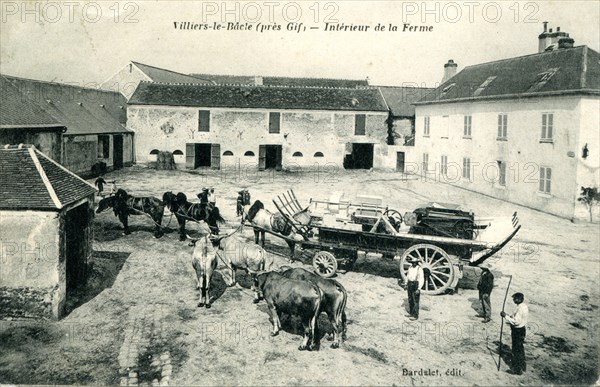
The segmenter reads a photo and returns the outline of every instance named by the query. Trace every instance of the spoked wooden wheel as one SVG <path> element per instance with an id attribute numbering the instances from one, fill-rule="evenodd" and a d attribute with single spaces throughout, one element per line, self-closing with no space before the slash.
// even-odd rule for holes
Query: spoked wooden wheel
<path id="1" fill-rule="evenodd" d="M 406 282 L 408 269 L 411 265 L 407 258 L 417 258 L 421 261 L 420 266 L 423 268 L 425 280 L 421 291 L 427 294 L 441 294 L 451 285 L 455 275 L 453 266 L 449 256 L 444 250 L 434 245 L 426 244 L 418 244 L 407 249 L 402 256 L 400 262 L 400 273 L 404 282 Z"/>
<path id="2" fill-rule="evenodd" d="M 316 273 L 325 278 L 331 277 L 336 273 L 338 265 L 337 261 L 335 257 L 332 253 L 325 251 L 318 251 L 313 258 L 313 266 Z"/>

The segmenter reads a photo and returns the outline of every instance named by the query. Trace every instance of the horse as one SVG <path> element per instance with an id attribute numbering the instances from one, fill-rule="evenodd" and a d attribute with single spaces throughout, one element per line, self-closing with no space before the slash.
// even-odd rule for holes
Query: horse
<path id="1" fill-rule="evenodd" d="M 179 225 L 180 239 L 182 241 L 186 240 L 186 235 L 185 228 L 186 220 L 197 221 L 205 221 L 210 228 L 212 234 L 218 235 L 219 231 L 218 223 L 225 223 L 224 219 L 220 214 L 218 207 L 209 205 L 202 203 L 189 203 L 185 194 L 181 192 L 175 195 L 171 191 L 163 193 L 163 202 L 176 217 Z"/>
<path id="2" fill-rule="evenodd" d="M 242 225 L 246 220 L 259 227 L 254 227 L 255 240 L 255 244 L 259 244 L 259 235 L 261 244 L 264 248 L 265 242 L 265 230 L 271 231 L 290 238 L 286 239 L 287 244 L 290 249 L 290 261 L 294 261 L 294 254 L 296 241 L 300 241 L 304 239 L 294 232 L 292 225 L 282 214 L 278 212 L 274 214 L 264 208 L 264 204 L 260 200 L 256 200 L 249 208 L 246 212 L 246 216 L 242 218 Z M 299 221 L 303 224 L 306 220 L 310 220 L 310 214 L 307 209 L 293 218 Z M 309 214 L 307 218 L 304 214 Z"/>
<path id="3" fill-rule="evenodd" d="M 118 189 L 115 194 L 104 198 L 100 200 L 96 213 L 100 213 L 109 208 L 113 208 L 114 213 L 119 219 L 123 225 L 124 229 L 124 235 L 129 235 L 130 231 L 128 225 L 128 219 L 129 215 L 148 215 L 155 224 L 154 236 L 159 239 L 163 234 L 161 225 L 165 206 L 162 201 L 155 197 L 135 197 L 128 194 L 124 189 Z"/>
<path id="4" fill-rule="evenodd" d="M 212 275 L 217 267 L 217 250 L 213 242 L 209 237 L 209 233 L 199 239 L 193 242 L 194 248 L 192 254 L 192 267 L 194 268 L 196 275 L 197 285 L 196 289 L 200 290 L 200 298 L 197 307 L 203 307 L 210 308 L 211 306 L 210 287 Z"/>

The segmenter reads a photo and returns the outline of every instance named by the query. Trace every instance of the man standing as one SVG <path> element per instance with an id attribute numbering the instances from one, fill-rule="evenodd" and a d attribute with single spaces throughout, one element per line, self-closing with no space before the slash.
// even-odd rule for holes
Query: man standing
<path id="1" fill-rule="evenodd" d="M 489 269 L 489 265 L 485 262 L 478 266 L 482 269 L 482 272 L 477 286 L 479 293 L 479 298 L 481 302 L 483 310 L 483 316 L 484 318 L 483 323 L 491 322 L 491 302 L 490 298 L 491 294 L 494 284 L 494 277 Z"/>
<path id="2" fill-rule="evenodd" d="M 528 317 L 528 308 L 526 304 L 524 304 L 524 295 L 521 293 L 516 293 L 512 295 L 513 301 L 517 306 L 514 313 L 509 316 L 505 312 L 501 312 L 501 316 L 505 318 L 510 325 L 511 329 L 512 347 L 512 357 L 511 368 L 508 372 L 512 374 L 521 375 L 526 369 L 525 354 L 523 345 L 526 334 L 526 328 Z"/>
<path id="3" fill-rule="evenodd" d="M 408 262 L 410 262 L 412 266 L 408 269 L 407 276 L 407 287 L 409 306 L 409 314 L 410 320 L 417 320 L 419 316 L 419 312 L 420 290 L 424 284 L 424 276 L 423 269 L 419 265 L 420 259 L 415 257 L 408 257 Z"/>
<path id="4" fill-rule="evenodd" d="M 104 184 L 107 184 L 102 175 L 101 175 L 95 180 L 95 184 L 98 189 L 99 193 L 99 194 L 103 196 Z"/>

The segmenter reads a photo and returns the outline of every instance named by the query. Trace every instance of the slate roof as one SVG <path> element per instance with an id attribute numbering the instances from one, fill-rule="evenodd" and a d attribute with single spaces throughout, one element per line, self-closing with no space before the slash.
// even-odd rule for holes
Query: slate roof
<path id="1" fill-rule="evenodd" d="M 417 104 L 456 102 L 460 101 L 505 98 L 518 98 L 549 95 L 580 94 L 600 94 L 600 70 L 599 53 L 585 46 L 562 49 L 475 65 L 467 67 L 440 86 L 432 93 L 421 99 Z"/>
<path id="2" fill-rule="evenodd" d="M 418 101 L 428 94 L 434 91 L 436 88 L 404 87 L 380 86 L 379 88 L 384 98 L 392 113 L 392 116 L 399 117 L 411 117 L 415 116 L 415 108 L 414 103 Z"/>
<path id="3" fill-rule="evenodd" d="M 265 76 L 259 76 L 262 80 L 262 85 L 269 86 L 295 86 L 306 87 L 310 86 L 347 88 L 364 87 L 369 86 L 367 80 L 338 79 L 328 78 L 285 77 Z M 256 76 L 252 76 L 222 75 L 204 74 L 191 74 L 192 76 L 210 80 L 217 84 L 226 85 L 255 85 Z"/>
<path id="4" fill-rule="evenodd" d="M 85 181 L 47 157 L 32 146 L 18 148 L 14 147 L 0 149 L 0 196 L 0 209 L 21 210 L 59 210 L 68 205 L 95 193 L 95 188 Z"/>
<path id="5" fill-rule="evenodd" d="M 55 128 L 61 131 L 65 126 L 56 120 L 56 119 L 32 102 L 7 80 L 3 77 L 0 77 L 0 129 L 15 128 Z"/>
<path id="6" fill-rule="evenodd" d="M 335 88 L 267 86 L 220 85 L 162 84 L 147 82 L 141 82 L 129 101 L 129 105 L 155 105 L 205 107 L 281 109 L 357 111 L 388 111 L 387 106 L 378 88 Z"/>
<path id="7" fill-rule="evenodd" d="M 8 82 L 31 102 L 51 116 L 58 122 L 67 128 L 65 135 L 85 135 L 115 133 L 132 133 L 123 125 L 126 121 L 126 98 L 117 92 L 89 88 L 66 84 L 49 82 L 6 76 L 2 76 L 4 82 Z"/>
<path id="8" fill-rule="evenodd" d="M 204 79 L 200 76 L 193 76 L 184 74 L 169 70 L 164 69 L 149 65 L 143 64 L 138 62 L 132 61 L 132 63 L 145 74 L 154 82 L 165 83 L 188 83 L 201 84 L 214 83 L 207 79 Z"/>

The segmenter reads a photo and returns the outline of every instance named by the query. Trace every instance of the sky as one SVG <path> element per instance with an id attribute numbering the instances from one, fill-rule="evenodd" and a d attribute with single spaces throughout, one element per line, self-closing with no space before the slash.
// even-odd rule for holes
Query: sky
<path id="1" fill-rule="evenodd" d="M 575 45 L 586 45 L 598 52 L 600 45 L 600 1 L 456 1 L 452 2 L 422 1 L 169 1 L 2 1 L 0 32 L 0 73 L 28 78 L 85 85 L 97 85 L 110 77 L 131 60 L 184 73 L 193 73 L 365 79 L 376 85 L 408 85 L 433 87 L 442 80 L 444 64 L 451 58 L 458 64 L 459 71 L 466 66 L 512 57 L 536 53 L 543 20 L 549 22 L 548 28 L 560 27 L 575 40 Z M 208 26 L 221 25 L 222 29 L 178 29 L 174 24 L 183 22 Z M 368 31 L 350 31 L 326 30 L 326 22 L 329 27 L 368 26 Z M 226 26 L 237 22 L 248 30 L 228 30 Z M 377 25 L 386 26 L 384 31 L 375 31 Z M 390 26 L 398 28 L 390 32 Z"/>

